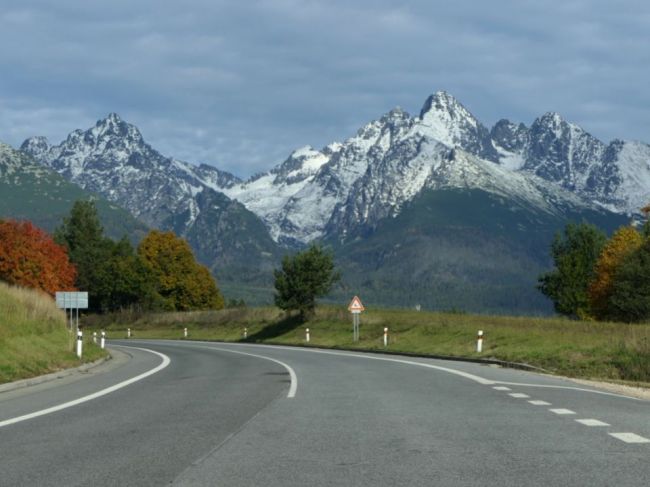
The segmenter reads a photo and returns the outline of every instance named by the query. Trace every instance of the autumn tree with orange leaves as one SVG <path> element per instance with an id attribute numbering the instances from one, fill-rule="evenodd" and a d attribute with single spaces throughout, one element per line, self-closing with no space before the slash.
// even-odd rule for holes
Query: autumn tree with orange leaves
<path id="1" fill-rule="evenodd" d="M 163 299 L 166 309 L 180 311 L 216 309 L 224 308 L 224 301 L 215 280 L 207 268 L 197 262 L 187 241 L 177 236 L 172 232 L 165 232 L 153 230 L 143 239 L 138 248 L 138 255 L 142 258 L 157 280 L 157 291 Z"/>
<path id="2" fill-rule="evenodd" d="M 588 291 L 592 313 L 599 319 L 604 319 L 608 318 L 609 299 L 612 294 L 613 290 L 615 275 L 625 257 L 638 249 L 644 240 L 636 229 L 630 226 L 624 226 L 615 232 L 605 245 L 596 263 L 594 277 L 590 284 Z"/>
<path id="3" fill-rule="evenodd" d="M 76 268 L 70 262 L 65 248 L 55 243 L 51 236 L 41 229 L 26 221 L 5 220 L 0 222 L 0 279 L 11 284 L 43 290 L 52 296 L 56 291 L 73 290 L 76 276 Z"/>

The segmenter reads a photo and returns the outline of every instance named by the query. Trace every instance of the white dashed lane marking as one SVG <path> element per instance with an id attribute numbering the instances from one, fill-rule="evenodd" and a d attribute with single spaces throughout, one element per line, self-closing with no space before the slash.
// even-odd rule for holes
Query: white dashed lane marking
<path id="1" fill-rule="evenodd" d="M 613 437 L 618 439 L 626 443 L 650 443 L 650 440 L 641 436 L 640 436 L 633 433 L 626 432 L 622 433 L 608 433 Z"/>
<path id="2" fill-rule="evenodd" d="M 529 403 L 538 406 L 550 406 L 551 404 L 551 403 L 541 400 L 530 400 Z"/>
<path id="3" fill-rule="evenodd" d="M 549 409 L 549 411 L 559 415 L 570 415 L 577 414 L 573 411 L 568 409 L 559 408 L 557 409 Z"/>
<path id="4" fill-rule="evenodd" d="M 589 426 L 599 427 L 610 426 L 609 424 L 596 419 L 576 419 L 575 421 L 584 425 Z"/>
<path id="5" fill-rule="evenodd" d="M 514 398 L 530 398 L 530 396 L 526 394 L 520 393 L 511 393 L 508 395 Z"/>
<path id="6" fill-rule="evenodd" d="M 607 433 L 611 436 L 626 443 L 635 444 L 643 444 L 650 443 L 650 439 L 641 436 L 634 433 L 626 432 L 621 433 Z M 611 425 L 597 419 L 590 418 L 586 419 L 575 419 L 575 421 L 583 425 L 591 427 L 609 427 Z M 571 410 L 563 408 L 552 408 L 548 410 L 558 415 L 575 415 L 576 413 Z M 549 406 L 552 404 L 543 400 L 528 400 L 527 402 L 536 406 Z M 514 398 L 528 399 L 530 396 L 523 393 L 512 392 L 507 394 Z M 493 386 L 493 390 L 504 391 L 511 391 L 510 387 L 502 386 Z"/>

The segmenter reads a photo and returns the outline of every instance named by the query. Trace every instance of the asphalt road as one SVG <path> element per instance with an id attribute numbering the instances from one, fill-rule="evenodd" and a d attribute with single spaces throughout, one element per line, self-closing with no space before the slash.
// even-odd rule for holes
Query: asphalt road
<path id="1" fill-rule="evenodd" d="M 605 393 L 564 380 L 525 372 L 466 363 L 366 354 L 251 345 L 132 340 L 110 343 L 119 352 L 111 362 L 86 374 L 0 394 L 0 486 L 43 485 L 315 486 L 420 486 L 564 486 L 644 486 L 650 484 L 650 402 Z M 80 398 L 89 399 L 48 414 L 25 419 L 27 415 Z M 109 387 L 116 389 L 98 397 L 87 397 Z"/>

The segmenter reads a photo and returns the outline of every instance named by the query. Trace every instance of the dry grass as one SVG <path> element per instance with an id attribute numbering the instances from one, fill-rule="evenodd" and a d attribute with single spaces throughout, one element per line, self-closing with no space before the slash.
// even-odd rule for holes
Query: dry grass
<path id="1" fill-rule="evenodd" d="M 89 322 L 91 326 L 112 328 L 112 336 L 121 336 L 129 325 L 136 337 L 182 338 L 182 328 L 187 327 L 191 338 L 213 340 L 242 341 L 244 328 L 248 328 L 248 341 L 289 344 L 304 344 L 305 328 L 310 327 L 311 345 L 363 349 L 382 349 L 383 328 L 388 326 L 390 335 L 389 349 L 394 351 L 476 358 L 480 357 L 525 363 L 567 376 L 639 382 L 650 382 L 650 324 L 634 325 L 571 320 L 559 318 L 492 316 L 446 313 L 422 312 L 394 309 L 373 309 L 363 313 L 361 320 L 361 341 L 352 343 L 350 315 L 344 307 L 320 307 L 315 317 L 305 324 L 275 308 L 255 308 L 231 309 L 213 312 L 173 313 L 126 315 L 119 314 L 92 318 Z M 483 353 L 478 354 L 475 350 L 478 329 L 485 331 Z"/>
<path id="2" fill-rule="evenodd" d="M 56 308 L 54 301 L 49 295 L 33 290 L 11 286 L 0 281 L 0 383 L 34 376 L 77 365 L 79 361 L 73 352 L 74 337 L 67 331 L 65 313 Z M 83 361 L 94 360 L 105 353 L 96 347 L 86 346 Z"/>

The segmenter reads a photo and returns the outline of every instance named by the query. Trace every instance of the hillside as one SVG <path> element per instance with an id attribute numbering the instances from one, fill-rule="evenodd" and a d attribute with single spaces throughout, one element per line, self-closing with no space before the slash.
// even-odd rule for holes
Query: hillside
<path id="1" fill-rule="evenodd" d="M 137 220 L 128 212 L 104 199 L 83 190 L 78 186 L 69 182 L 57 173 L 35 162 L 31 157 L 4 144 L 0 144 L 0 217 L 31 221 L 36 225 L 50 232 L 60 225 L 64 217 L 68 215 L 75 201 L 95 198 L 99 216 L 108 236 L 117 240 L 126 235 L 134 242 L 140 240 L 148 230 L 147 226 Z"/>
<path id="2" fill-rule="evenodd" d="M 342 243 L 334 239 L 324 240 L 335 249 L 337 263 L 344 273 L 343 285 L 333 296 L 342 302 L 354 294 L 361 295 L 366 303 L 412 307 L 419 304 L 426 309 L 450 310 L 455 309 L 485 313 L 552 314 L 552 305 L 536 288 L 537 276 L 550 267 L 549 246 L 555 233 L 563 228 L 567 220 L 589 221 L 610 232 L 627 221 L 626 217 L 603 211 L 565 208 L 562 213 L 547 212 L 477 189 L 455 189 L 425 190 L 406 206 L 397 217 L 384 219 L 362 236 L 351 236 Z"/>
<path id="3" fill-rule="evenodd" d="M 50 296 L 33 290 L 15 287 L 0 282 L 0 383 L 31 377 L 78 365 L 79 361 L 72 350 L 73 342 L 72 336 L 67 329 L 64 312 L 56 308 L 54 301 Z M 84 361 L 91 361 L 103 356 L 105 352 L 97 347 L 87 346 L 84 353 Z"/>

